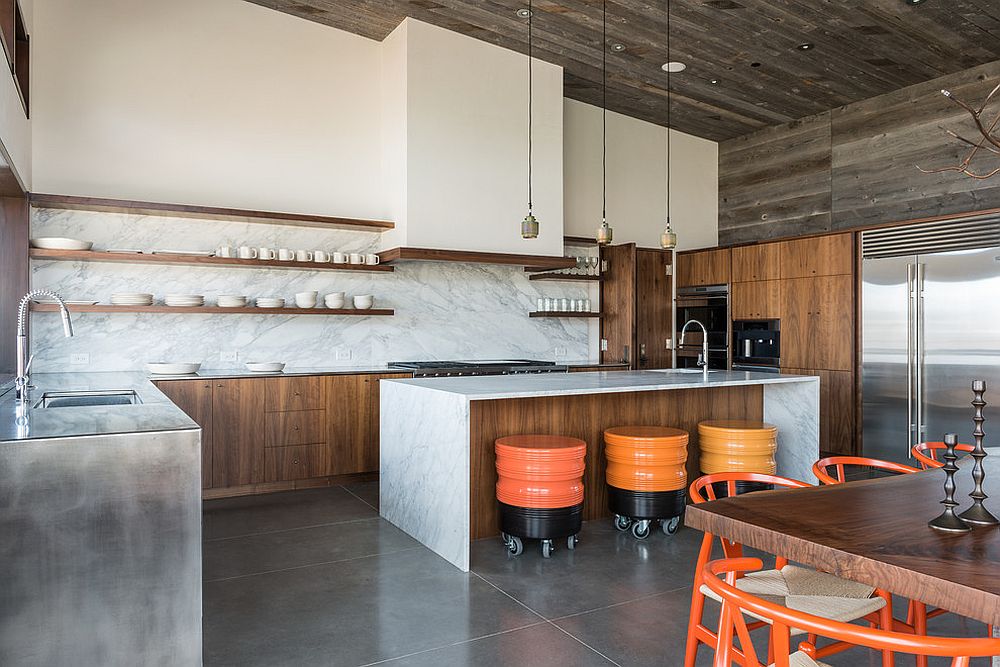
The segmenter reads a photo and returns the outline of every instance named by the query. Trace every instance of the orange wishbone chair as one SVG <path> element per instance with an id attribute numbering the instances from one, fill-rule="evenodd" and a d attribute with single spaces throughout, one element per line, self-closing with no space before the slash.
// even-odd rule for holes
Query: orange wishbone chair
<path id="1" fill-rule="evenodd" d="M 750 626 L 745 619 L 747 615 L 771 625 L 769 646 L 774 655 L 767 664 L 777 667 L 818 667 L 816 646 L 808 642 L 800 643 L 797 651 L 792 653 L 791 634 L 803 632 L 832 638 L 844 643 L 879 650 L 884 654 L 902 653 L 953 658 L 952 667 L 969 667 L 971 658 L 1000 655 L 1000 639 L 976 638 L 929 637 L 878 629 L 832 620 L 779 605 L 737 588 L 740 576 L 749 577 L 763 566 L 761 560 L 754 558 L 740 558 L 713 561 L 705 565 L 701 575 L 705 586 L 723 601 L 719 630 L 720 647 L 715 656 L 714 667 L 730 667 L 732 661 L 737 661 L 745 667 L 765 667 L 756 655 L 750 636 Z M 738 640 L 742 651 L 737 655 L 734 640 Z"/>
<path id="2" fill-rule="evenodd" d="M 752 593 L 777 597 L 811 596 L 811 601 L 801 597 L 796 601 L 837 620 L 848 621 L 863 619 L 874 625 L 891 629 L 892 619 L 889 594 L 871 587 L 810 569 L 789 565 L 787 559 L 778 555 L 773 570 L 757 572 L 739 580 L 736 585 Z M 684 667 L 694 667 L 698 646 L 703 643 L 718 652 L 719 640 L 717 632 L 704 624 L 705 595 L 720 600 L 702 582 L 704 568 L 711 558 L 714 535 L 704 533 L 695 573 L 689 621 Z M 737 495 L 737 482 L 757 482 L 785 488 L 811 488 L 810 484 L 796 480 L 772 475 L 748 472 L 725 472 L 701 476 L 692 483 L 689 490 L 693 503 L 698 504 L 717 499 L 716 484 L 725 484 L 727 497 Z M 742 545 L 720 537 L 723 553 L 728 558 L 742 558 Z M 817 649 L 821 657 L 852 648 L 850 643 L 837 642 Z M 753 665 L 757 663 L 744 662 L 743 652 L 733 648 L 734 660 L 740 664 Z M 892 667 L 891 654 L 886 654 L 882 666 Z M 750 624 L 750 630 L 764 627 L 765 621 Z M 815 637 L 810 636 L 809 641 L 815 643 Z"/>
<path id="3" fill-rule="evenodd" d="M 944 463 L 938 461 L 936 455 L 938 451 L 943 451 L 946 447 L 943 442 L 927 442 L 914 445 L 911 450 L 913 457 L 917 459 L 923 469 L 938 468 L 943 467 Z M 973 451 L 974 447 L 968 444 L 958 444 L 955 448 L 956 452 L 967 453 Z"/>
<path id="4" fill-rule="evenodd" d="M 890 472 L 901 473 L 908 473 L 921 472 L 917 468 L 893 462 L 864 457 L 846 456 L 834 456 L 821 459 L 814 463 L 812 470 L 822 484 L 827 485 L 845 483 L 845 466 L 856 466 L 869 467 Z M 831 475 L 829 468 L 834 468 L 836 476 Z"/>

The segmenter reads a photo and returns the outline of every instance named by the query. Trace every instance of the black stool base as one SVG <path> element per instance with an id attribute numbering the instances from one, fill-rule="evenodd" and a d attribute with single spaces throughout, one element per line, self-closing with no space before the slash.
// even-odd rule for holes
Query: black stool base
<path id="1" fill-rule="evenodd" d="M 580 532 L 582 525 L 582 504 L 564 508 L 526 508 L 513 506 L 500 502 L 499 506 L 500 512 L 500 529 L 503 533 L 523 538 L 549 540 L 571 536 Z"/>
<path id="2" fill-rule="evenodd" d="M 608 493 L 608 508 L 614 514 L 640 520 L 652 520 L 656 519 L 667 520 L 676 517 L 683 516 L 686 502 L 686 489 L 681 489 L 670 491 L 636 491 L 621 489 L 609 485 L 607 489 Z"/>

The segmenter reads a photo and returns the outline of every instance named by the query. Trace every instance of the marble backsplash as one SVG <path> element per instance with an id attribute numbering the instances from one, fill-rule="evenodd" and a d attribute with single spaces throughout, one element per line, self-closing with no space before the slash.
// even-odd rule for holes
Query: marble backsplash
<path id="1" fill-rule="evenodd" d="M 528 318 L 538 296 L 589 298 L 597 302 L 596 285 L 530 280 L 520 266 L 417 262 L 398 264 L 394 273 L 352 272 L 31 260 L 32 287 L 52 289 L 68 299 L 109 301 L 112 292 L 139 291 L 155 293 L 158 303 L 166 293 L 203 294 L 211 304 L 220 293 L 293 298 L 296 292 L 315 290 L 324 293 L 375 294 L 376 306 L 396 309 L 393 317 L 238 314 L 75 313 L 75 338 L 65 339 L 56 313 L 35 313 L 32 317 L 32 346 L 36 371 L 83 370 L 139 370 L 148 361 L 201 361 L 206 369 L 236 369 L 249 360 L 285 361 L 290 367 L 381 365 L 394 360 L 481 359 L 497 358 L 586 359 L 596 355 L 597 322 L 584 319 Z M 118 248 L 190 250 L 212 250 L 221 244 L 368 252 L 378 248 L 379 234 L 275 225 L 98 212 L 33 209 L 32 236 L 60 236 L 92 240 L 96 249 Z M 89 364 L 69 365 L 74 354 L 89 354 Z"/>

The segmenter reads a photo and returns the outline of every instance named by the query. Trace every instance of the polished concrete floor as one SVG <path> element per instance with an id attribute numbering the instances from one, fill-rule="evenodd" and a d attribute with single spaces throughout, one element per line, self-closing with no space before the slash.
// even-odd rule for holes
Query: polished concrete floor
<path id="1" fill-rule="evenodd" d="M 378 489 L 374 483 L 205 502 L 204 511 L 204 652 L 206 665 L 386 665 L 567 666 L 611 665 L 672 667 L 682 665 L 692 573 L 701 533 L 683 528 L 672 538 L 657 532 L 642 543 L 614 530 L 607 520 L 585 524 L 577 550 L 560 549 L 547 561 L 532 543 L 519 558 L 509 557 L 498 539 L 481 540 L 473 546 L 473 572 L 463 574 L 377 515 Z M 984 634 L 984 626 L 950 616 L 932 620 L 935 633 Z M 826 660 L 836 667 L 880 665 L 874 654 L 858 649 Z M 702 648 L 698 666 L 711 665 L 712 654 Z M 900 658 L 898 665 L 913 665 L 912 659 Z"/>

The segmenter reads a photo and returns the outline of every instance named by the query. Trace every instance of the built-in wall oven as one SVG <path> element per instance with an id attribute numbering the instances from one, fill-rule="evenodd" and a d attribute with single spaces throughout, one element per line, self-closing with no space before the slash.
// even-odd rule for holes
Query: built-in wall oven
<path id="1" fill-rule="evenodd" d="M 738 320 L 733 322 L 733 370 L 746 370 L 766 372 L 779 372 L 780 364 L 780 325 L 779 320 Z"/>
<path id="2" fill-rule="evenodd" d="M 677 333 L 677 368 L 695 367 L 702 350 L 703 333 L 699 327 L 690 327 L 684 341 L 684 345 L 680 345 L 680 330 L 687 321 L 694 319 L 702 323 L 708 332 L 709 368 L 724 370 L 729 368 L 729 285 L 712 285 L 708 286 L 677 288 L 677 315 L 676 319 Z"/>

